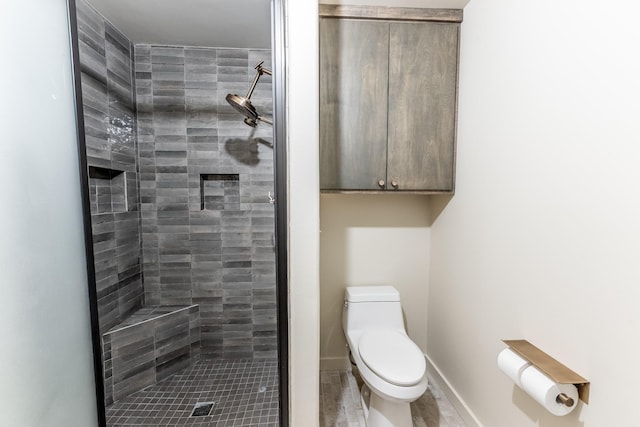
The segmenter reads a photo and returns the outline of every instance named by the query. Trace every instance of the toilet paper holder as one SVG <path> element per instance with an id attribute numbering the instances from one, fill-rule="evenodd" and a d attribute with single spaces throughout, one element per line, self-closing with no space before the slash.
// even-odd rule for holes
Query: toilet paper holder
<path id="1" fill-rule="evenodd" d="M 562 404 L 563 404 L 568 407 L 572 407 L 574 404 L 574 399 L 568 396 L 564 393 L 560 393 L 556 398 L 556 402 Z"/>
<path id="2" fill-rule="evenodd" d="M 554 381 L 560 384 L 572 384 L 577 388 L 579 399 L 588 405 L 589 401 L 590 382 L 564 365 L 541 350 L 532 344 L 525 340 L 502 340 L 510 349 L 529 362 L 545 374 Z M 561 392 L 557 397 L 556 401 L 567 406 L 573 406 L 573 399 Z"/>

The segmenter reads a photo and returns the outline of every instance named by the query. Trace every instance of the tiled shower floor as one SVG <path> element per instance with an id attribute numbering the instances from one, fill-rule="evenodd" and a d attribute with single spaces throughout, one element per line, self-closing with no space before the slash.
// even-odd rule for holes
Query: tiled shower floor
<path id="1" fill-rule="evenodd" d="M 278 426 L 278 375 L 277 360 L 201 360 L 186 370 L 169 378 L 162 382 L 135 393 L 115 403 L 107 408 L 107 423 L 108 427 L 125 426 L 269 426 Z M 190 416 L 197 402 L 215 402 L 211 415 L 198 417 Z"/>

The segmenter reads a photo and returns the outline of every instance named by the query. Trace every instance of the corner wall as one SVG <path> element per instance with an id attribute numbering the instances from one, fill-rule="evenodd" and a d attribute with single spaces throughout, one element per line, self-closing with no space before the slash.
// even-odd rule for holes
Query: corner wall
<path id="1" fill-rule="evenodd" d="M 319 133 L 318 106 L 318 8 L 316 0 L 282 0 L 286 3 L 287 71 L 287 97 L 286 101 L 287 115 L 288 216 L 289 226 L 288 234 L 289 284 L 289 384 L 290 426 L 317 427 L 319 420 L 319 237 L 319 162 L 318 137 Z"/>
<path id="2" fill-rule="evenodd" d="M 462 26 L 456 194 L 432 225 L 431 266 L 428 312 L 428 355 L 484 426 L 491 427 L 592 427 L 633 425 L 640 416 L 636 386 L 640 375 L 635 367 L 640 357 L 638 340 L 640 288 L 638 257 L 640 253 L 640 201 L 638 193 L 640 155 L 638 110 L 640 62 L 636 53 L 640 33 L 637 18 L 640 8 L 633 2 L 571 2 L 490 0 L 468 4 Z M 526 338 L 591 381 L 591 403 L 562 418 L 552 416 L 521 391 L 495 366 L 502 338 Z"/>

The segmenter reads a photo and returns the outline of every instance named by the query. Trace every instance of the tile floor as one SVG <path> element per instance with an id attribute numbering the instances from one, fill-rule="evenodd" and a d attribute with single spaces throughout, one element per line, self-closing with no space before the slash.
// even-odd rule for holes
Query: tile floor
<path id="1" fill-rule="evenodd" d="M 107 408 L 107 423 L 108 427 L 125 426 L 217 426 L 278 426 L 278 375 L 277 360 L 201 360 L 184 371 L 173 376 L 162 382 L 135 393 Z M 191 417 L 195 404 L 200 402 L 215 402 L 209 416 Z"/>
<path id="2" fill-rule="evenodd" d="M 358 375 L 346 370 L 337 370 L 335 371 L 322 371 L 320 377 L 320 427 L 365 427 L 364 416 L 360 401 L 359 390 L 362 382 Z M 428 388 L 424 395 L 411 405 L 412 418 L 415 427 L 467 427 L 451 404 L 441 392 L 437 384 L 430 379 Z"/>
<path id="3" fill-rule="evenodd" d="M 107 423 L 108 427 L 131 426 L 218 426 L 278 426 L 278 383 L 277 360 L 202 360 L 185 370 L 158 384 L 135 393 L 107 408 Z M 365 427 L 359 396 L 361 380 L 349 370 L 335 371 L 322 371 L 320 375 L 320 427 Z M 430 380 L 428 391 L 412 405 L 412 414 L 415 427 L 466 427 L 462 420 L 434 382 Z M 215 402 L 209 416 L 191 417 L 195 405 L 202 402 Z"/>

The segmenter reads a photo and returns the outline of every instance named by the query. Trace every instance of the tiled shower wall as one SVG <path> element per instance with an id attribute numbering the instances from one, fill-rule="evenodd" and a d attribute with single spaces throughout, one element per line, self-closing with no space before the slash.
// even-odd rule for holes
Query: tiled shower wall
<path id="1" fill-rule="evenodd" d="M 92 221 L 100 330 L 103 333 L 119 323 L 130 313 L 140 307 L 143 301 L 143 291 L 141 267 L 141 236 L 138 186 L 133 67 L 133 46 L 121 33 L 82 0 L 77 2 L 82 87 L 87 155 L 90 172 L 90 189 Z"/>
<path id="2" fill-rule="evenodd" d="M 227 93 L 245 95 L 255 74 L 254 66 L 261 61 L 270 69 L 270 52 L 265 50 L 225 49 L 136 45 L 134 62 L 132 44 L 84 1 L 77 1 L 87 150 L 91 176 L 90 185 L 96 276 L 98 288 L 100 327 L 105 332 L 122 322 L 129 314 L 142 306 L 200 304 L 202 351 L 204 357 L 249 358 L 276 358 L 276 317 L 274 231 L 274 211 L 267 195 L 273 189 L 272 127 L 264 124 L 253 130 L 242 123 L 242 117 L 223 100 Z M 262 115 L 271 117 L 271 77 L 263 74 L 251 100 Z"/>
<path id="3" fill-rule="evenodd" d="M 274 210 L 268 196 L 273 190 L 272 126 L 262 124 L 256 129 L 245 126 L 240 115 L 224 100 L 227 93 L 245 95 L 255 74 L 254 66 L 262 60 L 270 68 L 270 51 L 261 50 L 202 48 L 195 47 L 135 45 L 135 64 L 143 254 L 145 300 L 147 304 L 200 304 L 202 357 L 267 358 L 276 357 L 276 314 L 274 228 Z M 252 97 L 252 102 L 263 116 L 271 116 L 271 77 L 263 75 Z"/>

